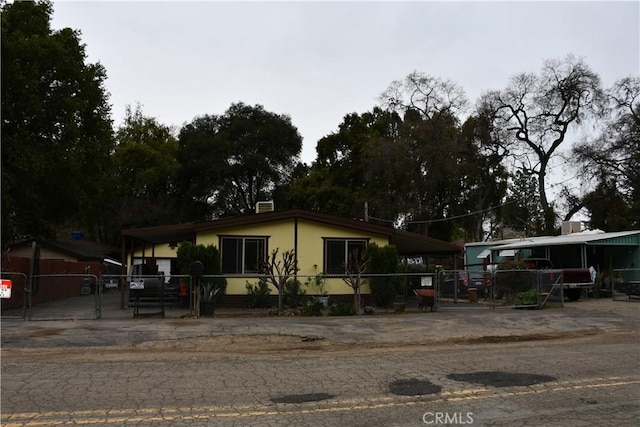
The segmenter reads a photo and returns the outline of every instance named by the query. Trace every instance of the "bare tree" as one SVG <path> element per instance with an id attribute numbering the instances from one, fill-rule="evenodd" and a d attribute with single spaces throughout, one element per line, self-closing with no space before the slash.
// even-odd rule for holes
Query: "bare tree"
<path id="1" fill-rule="evenodd" d="M 272 252 L 270 256 L 263 265 L 263 273 L 267 276 L 267 280 L 278 290 L 279 314 L 283 315 L 283 301 L 285 285 L 290 278 L 294 277 L 299 270 L 297 263 L 297 258 L 294 250 L 289 250 L 282 252 L 281 259 L 278 259 L 279 248 L 275 248 Z"/>
<path id="2" fill-rule="evenodd" d="M 345 275 L 343 278 L 344 282 L 353 289 L 354 295 L 354 309 L 357 314 L 361 314 L 361 286 L 365 283 L 365 279 L 361 276 L 367 271 L 368 260 L 358 249 L 349 255 L 348 261 L 345 265 Z"/>
<path id="3" fill-rule="evenodd" d="M 562 60 L 549 60 L 545 62 L 540 74 L 525 73 L 514 76 L 505 91 L 485 93 L 486 105 L 491 105 L 495 110 L 495 126 L 503 131 L 509 138 L 511 155 L 518 160 L 532 160 L 528 157 L 533 153 L 535 161 L 527 171 L 537 176 L 539 196 L 545 217 L 544 232 L 551 232 L 555 227 L 556 214 L 546 195 L 546 180 L 549 163 L 558 152 L 559 147 L 566 141 L 568 131 L 581 124 L 584 120 L 597 115 L 604 97 L 599 78 L 582 60 L 570 55 Z"/>
<path id="4" fill-rule="evenodd" d="M 379 98 L 384 107 L 402 114 L 411 109 L 419 112 L 423 118 L 431 118 L 435 115 L 445 113 L 455 115 L 465 109 L 468 102 L 462 88 L 450 80 L 445 80 L 415 71 L 402 80 L 395 80 L 391 84 Z"/>

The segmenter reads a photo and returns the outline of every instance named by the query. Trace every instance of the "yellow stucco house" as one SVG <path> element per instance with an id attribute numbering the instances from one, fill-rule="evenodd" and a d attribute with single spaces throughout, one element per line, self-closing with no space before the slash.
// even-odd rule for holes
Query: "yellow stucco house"
<path id="1" fill-rule="evenodd" d="M 165 275 L 178 274 L 175 263 L 177 246 L 184 241 L 207 245 L 213 244 L 220 250 L 222 271 L 228 280 L 226 295 L 246 295 L 246 279 L 259 274 L 257 265 L 277 248 L 280 252 L 294 250 L 299 268 L 298 276 L 309 277 L 321 272 L 327 275 L 344 275 L 344 264 L 349 253 L 357 249 L 364 250 L 368 244 L 374 242 L 380 246 L 395 245 L 403 257 L 455 256 L 461 254 L 462 248 L 458 245 L 421 235 L 391 228 L 355 219 L 349 219 L 310 211 L 294 209 L 295 210 L 272 211 L 203 222 L 123 230 L 123 259 L 127 261 L 129 274 L 133 266 L 143 265 L 147 259 L 151 259 Z M 332 295 L 351 294 L 352 290 L 340 281 L 330 281 L 328 292 Z"/>

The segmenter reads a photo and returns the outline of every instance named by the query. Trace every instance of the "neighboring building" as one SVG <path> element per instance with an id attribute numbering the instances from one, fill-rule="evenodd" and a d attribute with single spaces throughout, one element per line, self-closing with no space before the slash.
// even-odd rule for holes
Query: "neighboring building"
<path id="1" fill-rule="evenodd" d="M 586 268 L 593 267 L 598 271 L 621 269 L 640 269 L 640 230 L 636 230 L 607 233 L 599 230 L 578 232 L 556 236 L 549 236 L 533 237 L 476 243 L 469 243 L 465 245 L 465 263 L 468 269 L 477 270 L 485 269 L 489 265 L 494 265 L 509 259 L 533 257 L 550 258 L 556 268 Z"/>
<path id="2" fill-rule="evenodd" d="M 10 246 L 2 255 L 2 273 L 14 281 L 11 298 L 2 302 L 3 308 L 25 307 L 26 297 L 27 278 L 33 275 L 67 275 L 58 282 L 47 281 L 48 291 L 37 291 L 37 285 L 31 295 L 29 302 L 35 305 L 81 295 L 85 287 L 82 279 L 70 278 L 75 275 L 88 274 L 99 277 L 105 274 L 117 275 L 121 273 L 122 265 L 119 261 L 121 252 L 118 248 L 82 239 L 58 240 L 47 240 L 25 239 Z M 44 285 L 40 284 L 40 289 L 44 289 Z M 88 291 L 93 292 L 91 285 Z"/>
<path id="3" fill-rule="evenodd" d="M 119 263 L 121 252 L 118 248 L 91 241 L 80 239 L 58 240 L 41 240 L 28 239 L 13 244 L 6 253 L 7 256 L 16 257 L 31 258 L 33 253 L 33 244 L 36 243 L 39 247 L 39 259 L 57 260 L 69 262 L 84 262 L 82 261 L 96 262 Z"/>
<path id="4" fill-rule="evenodd" d="M 228 280 L 227 295 L 246 295 L 246 278 L 259 273 L 258 265 L 276 248 L 281 252 L 292 250 L 296 253 L 300 276 L 310 276 L 320 273 L 340 275 L 344 273 L 344 264 L 349 254 L 355 250 L 364 250 L 368 244 L 374 242 L 380 246 L 395 245 L 401 256 L 420 257 L 428 262 L 430 257 L 454 257 L 462 253 L 462 247 L 440 240 L 359 220 L 349 219 L 303 210 L 287 210 L 266 212 L 205 222 L 122 230 L 126 252 L 123 257 L 130 266 L 141 266 L 151 260 L 156 270 L 177 275 L 175 259 L 179 242 L 188 241 L 198 244 L 213 245 L 220 249 L 222 270 Z M 352 292 L 349 287 L 336 285 L 329 288 L 330 294 L 347 294 Z"/>

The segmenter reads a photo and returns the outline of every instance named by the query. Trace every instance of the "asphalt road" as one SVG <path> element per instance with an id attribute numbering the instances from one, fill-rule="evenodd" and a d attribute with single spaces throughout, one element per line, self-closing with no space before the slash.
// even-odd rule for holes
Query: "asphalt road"
<path id="1" fill-rule="evenodd" d="M 511 312 L 483 314 L 461 312 L 334 319 L 165 319 L 124 322 L 2 322 L 1 421 L 3 426 L 95 425 L 104 426 L 245 426 L 249 425 L 298 426 L 408 426 L 443 425 L 504 426 L 640 426 L 640 347 L 637 305 L 606 305 L 530 312 L 518 322 Z M 471 321 L 492 319 L 497 331 Z M 419 334 L 424 321 L 432 325 L 432 335 Z"/>

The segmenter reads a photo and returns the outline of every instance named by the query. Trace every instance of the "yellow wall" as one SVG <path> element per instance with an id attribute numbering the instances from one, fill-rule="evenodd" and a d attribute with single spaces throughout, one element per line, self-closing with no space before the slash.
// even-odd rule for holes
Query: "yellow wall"
<path id="1" fill-rule="evenodd" d="M 297 230 L 297 254 L 299 271 L 298 276 L 299 280 L 304 283 L 308 278 L 322 272 L 324 260 L 324 238 L 368 238 L 369 242 L 384 246 L 388 244 L 387 236 L 373 236 L 353 230 L 298 219 Z M 220 230 L 199 232 L 196 239 L 196 244 L 220 246 L 220 236 L 252 236 L 267 237 L 267 257 L 271 254 L 274 249 L 279 249 L 279 254 L 295 249 L 296 234 L 295 229 L 295 221 L 292 219 L 262 224 L 256 224 Z M 234 294 L 247 295 L 246 282 L 257 284 L 257 277 L 227 277 L 227 294 Z M 332 278 L 327 280 L 325 289 L 331 294 L 352 294 L 353 290 L 349 287 L 339 278 Z M 154 255 L 158 258 L 174 258 L 177 252 L 166 245 L 156 245 Z M 147 257 L 151 257 L 151 251 L 149 247 L 144 251 Z M 362 293 L 369 293 L 368 286 L 363 286 Z M 307 293 L 312 294 L 317 293 L 312 289 L 306 288 Z M 272 288 L 272 294 L 277 294 L 276 290 Z M 135 254 L 140 257 L 140 250 Z"/>
<path id="2" fill-rule="evenodd" d="M 160 258 L 176 258 L 177 254 L 177 248 L 171 248 L 168 243 L 166 244 L 157 244 L 153 249 L 151 245 L 147 245 L 144 249 L 144 254 L 145 258 L 153 258 L 151 257 Z M 140 248 L 135 251 L 135 257 L 142 257 L 142 249 Z"/>

